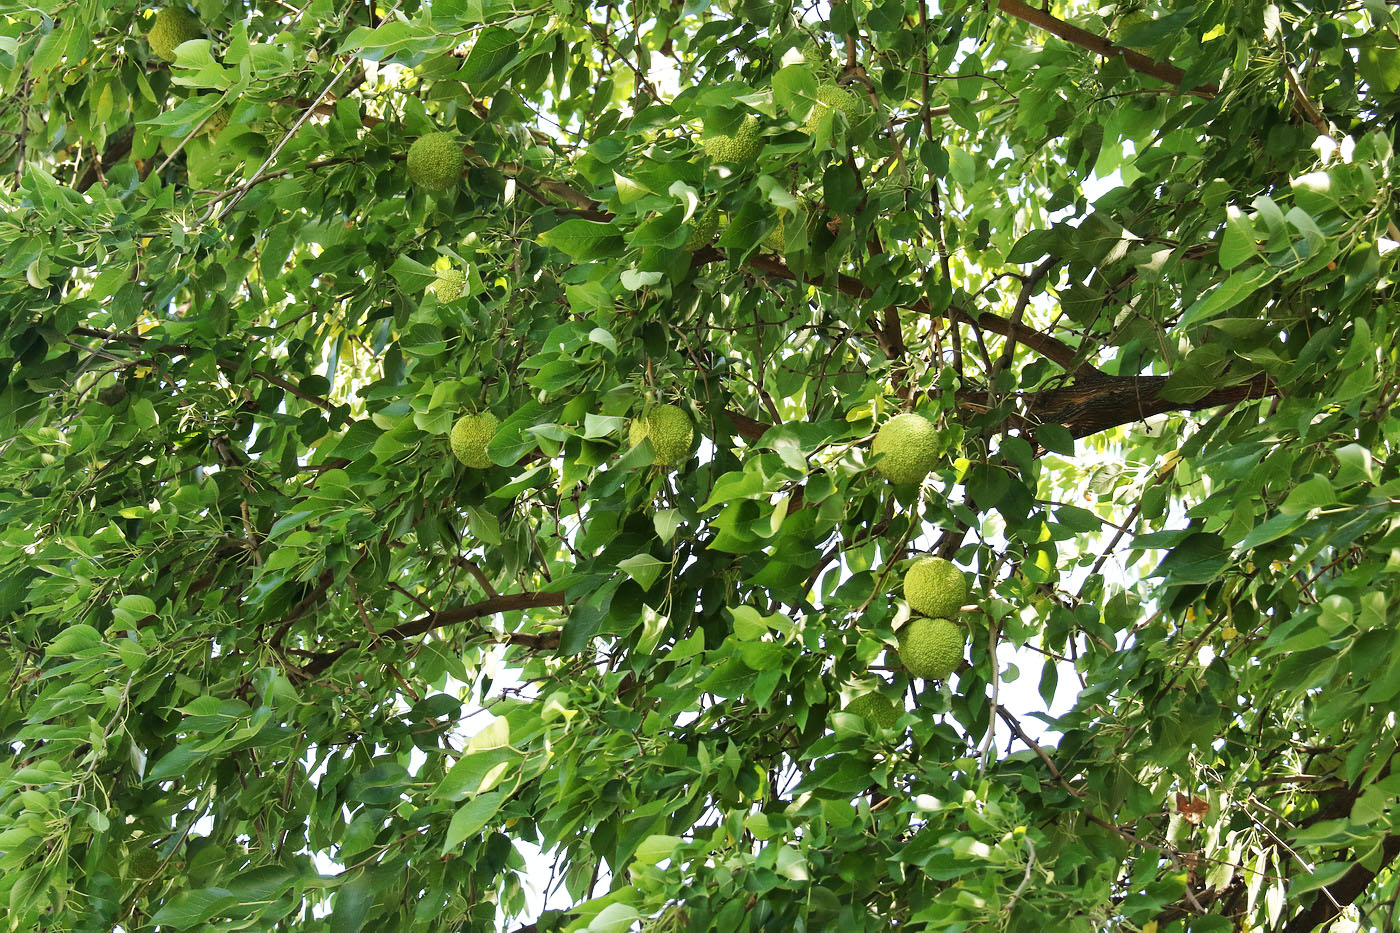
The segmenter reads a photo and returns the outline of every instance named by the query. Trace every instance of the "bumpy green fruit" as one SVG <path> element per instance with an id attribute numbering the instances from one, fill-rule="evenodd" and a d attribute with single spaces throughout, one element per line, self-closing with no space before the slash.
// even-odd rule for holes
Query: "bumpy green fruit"
<path id="1" fill-rule="evenodd" d="M 898 720 L 899 713 L 889 699 L 877 692 L 869 692 L 853 698 L 845 707 L 845 711 L 858 715 L 879 728 L 884 729 L 892 728 Z"/>
<path id="2" fill-rule="evenodd" d="M 846 115 L 848 121 L 854 121 L 860 113 L 860 103 L 858 98 L 851 92 L 834 84 L 820 86 L 815 94 L 817 102 L 810 111 L 804 124 L 803 130 L 810 135 L 815 133 L 823 117 L 832 110 L 838 110 Z"/>
<path id="3" fill-rule="evenodd" d="M 437 278 L 432 286 L 435 295 L 439 301 L 444 303 L 454 300 L 462 295 L 465 285 L 465 274 L 460 270 L 452 268 L 440 271 Z"/>
<path id="4" fill-rule="evenodd" d="M 782 254 L 785 249 L 785 220 L 781 217 L 778 224 L 762 241 L 761 246 L 765 251 Z"/>
<path id="5" fill-rule="evenodd" d="M 154 877 L 161 863 L 160 855 L 151 846 L 142 844 L 138 841 L 132 845 L 132 850 L 124 869 L 125 876 L 129 879 L 146 881 Z"/>
<path id="6" fill-rule="evenodd" d="M 426 189 L 444 193 L 454 187 L 460 178 L 464 167 L 464 155 L 462 147 L 450 133 L 436 132 L 427 134 L 415 141 L 408 150 L 406 162 L 409 174 L 414 183 Z"/>
<path id="7" fill-rule="evenodd" d="M 880 473 L 892 482 L 900 485 L 920 483 L 937 464 L 939 449 L 937 429 L 929 420 L 918 414 L 906 413 L 896 416 L 881 427 L 871 447 L 872 454 L 880 456 L 875 465 Z"/>
<path id="8" fill-rule="evenodd" d="M 685 249 L 692 252 L 708 245 L 712 242 L 719 226 L 719 215 L 717 209 L 711 208 L 710 210 L 692 220 L 690 224 L 691 233 L 685 244 Z"/>
<path id="9" fill-rule="evenodd" d="M 715 136 L 701 142 L 703 146 L 711 157 L 717 161 L 740 164 L 748 162 L 756 158 L 761 150 L 762 144 L 760 133 L 761 127 L 757 118 L 750 116 L 745 119 L 733 136 Z"/>
<path id="10" fill-rule="evenodd" d="M 499 420 L 488 411 L 477 415 L 470 414 L 460 417 L 453 426 L 450 435 L 450 443 L 453 454 L 464 464 L 475 469 L 489 468 L 493 464 L 485 452 L 499 425 Z"/>
<path id="11" fill-rule="evenodd" d="M 946 680 L 962 663 L 965 640 L 962 629 L 947 619 L 913 618 L 897 633 L 899 661 L 910 674 L 928 680 Z"/>
<path id="12" fill-rule="evenodd" d="M 661 466 L 673 466 L 685 460 L 689 454 L 694 435 L 694 428 L 688 415 L 679 407 L 667 404 L 652 409 L 641 417 L 633 419 L 629 427 L 629 445 L 636 446 L 644 439 L 650 439 L 654 451 L 653 464 Z"/>
<path id="13" fill-rule="evenodd" d="M 158 11 L 147 37 L 150 48 L 160 57 L 167 60 L 174 60 L 174 51 L 182 43 L 203 36 L 203 28 L 199 19 L 182 7 L 171 7 Z"/>
<path id="14" fill-rule="evenodd" d="M 966 575 L 948 560 L 938 557 L 924 557 L 916 560 L 906 573 L 904 579 L 904 594 L 911 608 L 917 613 L 936 618 L 955 618 L 968 599 L 969 589 Z"/>

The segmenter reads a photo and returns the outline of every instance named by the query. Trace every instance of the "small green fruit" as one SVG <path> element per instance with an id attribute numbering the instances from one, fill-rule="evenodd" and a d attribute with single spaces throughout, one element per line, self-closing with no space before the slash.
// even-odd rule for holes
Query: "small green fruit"
<path id="1" fill-rule="evenodd" d="M 453 454 L 464 464 L 475 469 L 486 469 L 493 465 L 486 452 L 488 446 L 500 424 L 499 420 L 490 412 L 464 415 L 457 420 L 450 433 L 450 443 Z"/>
<path id="2" fill-rule="evenodd" d="M 899 713 L 889 699 L 879 692 L 869 692 L 853 698 L 845 707 L 845 711 L 860 716 L 880 729 L 891 729 L 898 721 Z"/>
<path id="3" fill-rule="evenodd" d="M 778 225 L 762 240 L 761 245 L 764 251 L 781 254 L 785 251 L 785 219 L 780 218 Z"/>
<path id="4" fill-rule="evenodd" d="M 451 134 L 442 132 L 428 133 L 410 145 L 406 160 L 409 175 L 416 185 L 435 192 L 445 192 L 453 188 L 460 179 L 464 166 L 463 148 Z"/>
<path id="5" fill-rule="evenodd" d="M 936 618 L 956 618 L 962 607 L 968 601 L 969 589 L 966 574 L 949 561 L 940 557 L 921 557 L 906 572 L 904 579 L 904 594 L 911 608 L 919 614 Z"/>
<path id="6" fill-rule="evenodd" d="M 462 295 L 466 281 L 464 273 L 460 270 L 453 268 L 440 271 L 437 278 L 432 286 L 434 293 L 439 302 L 445 303 L 454 300 Z"/>
<path id="7" fill-rule="evenodd" d="M 1126 44 L 1124 40 L 1133 38 L 1133 33 L 1146 24 L 1153 22 L 1153 18 L 1145 12 L 1139 10 L 1120 15 L 1113 24 L 1113 40 L 1120 45 Z M 1134 43 L 1135 47 L 1141 43 Z"/>
<path id="8" fill-rule="evenodd" d="M 173 62 L 175 49 L 184 42 L 201 37 L 204 30 L 199 19 L 182 7 L 170 7 L 160 10 L 155 16 L 152 27 L 147 35 L 148 43 L 152 51 L 162 58 Z"/>
<path id="9" fill-rule="evenodd" d="M 850 91 L 832 83 L 818 88 L 816 95 L 816 102 L 810 111 L 803 126 L 804 131 L 810 135 L 814 134 L 825 115 L 834 110 L 842 112 L 849 122 L 854 122 L 860 114 L 861 105 L 859 99 Z"/>
<path id="10" fill-rule="evenodd" d="M 685 244 L 685 249 L 692 252 L 709 245 L 713 240 L 719 225 L 718 209 L 712 208 L 703 214 L 697 217 L 690 222 L 691 233 Z"/>
<path id="11" fill-rule="evenodd" d="M 897 633 L 899 661 L 911 675 L 928 680 L 945 680 L 962 664 L 965 641 L 962 629 L 947 619 L 931 619 L 919 617 L 911 620 Z"/>
<path id="12" fill-rule="evenodd" d="M 761 127 L 757 118 L 750 116 L 745 119 L 737 131 L 731 136 L 716 136 L 702 141 L 702 146 L 715 161 L 738 164 L 750 162 L 757 157 L 762 148 Z"/>
<path id="13" fill-rule="evenodd" d="M 920 483 L 936 465 L 939 453 L 938 431 L 931 421 L 918 414 L 906 413 L 895 417 L 881 427 L 871 447 L 871 453 L 880 457 L 876 462 L 876 469 L 893 483 L 900 485 Z"/>
<path id="14" fill-rule="evenodd" d="M 654 465 L 669 467 L 677 465 L 688 457 L 694 437 L 694 428 L 688 415 L 679 407 L 667 404 L 656 407 L 630 422 L 628 435 L 629 445 L 635 447 L 645 439 L 650 439 L 654 451 L 653 460 Z"/>

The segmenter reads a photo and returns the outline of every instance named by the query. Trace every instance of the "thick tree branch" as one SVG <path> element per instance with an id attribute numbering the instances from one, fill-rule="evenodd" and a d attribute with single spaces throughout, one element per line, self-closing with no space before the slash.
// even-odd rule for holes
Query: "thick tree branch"
<path id="1" fill-rule="evenodd" d="M 441 628 L 499 613 L 536 608 L 566 605 L 563 593 L 540 593 L 536 592 L 501 595 L 462 607 L 430 613 L 413 621 L 391 628 L 377 635 L 378 640 L 402 641 Z M 559 633 L 553 632 L 543 634 L 507 633 L 496 639 L 500 643 L 523 646 L 536 650 L 552 650 L 559 645 Z M 308 678 L 318 675 L 356 646 L 348 645 L 335 650 L 315 655 L 301 668 L 301 673 Z"/>
<path id="2" fill-rule="evenodd" d="M 1073 384 L 1032 394 L 1026 397 L 1026 411 L 1033 422 L 1062 424 L 1075 437 L 1083 437 L 1159 414 L 1177 411 L 1191 412 L 1276 395 L 1277 387 L 1262 373 L 1242 383 L 1214 390 L 1192 402 L 1176 402 L 1163 397 L 1161 393 L 1167 381 L 1167 376 L 1113 376 L 1098 374 L 1080 376 Z"/>
<path id="3" fill-rule="evenodd" d="M 1108 39 L 1060 20 L 1045 10 L 1030 6 L 1020 0 L 999 0 L 996 7 L 1007 14 L 1053 34 L 1062 39 L 1106 58 L 1121 58 L 1130 69 L 1180 87 L 1185 77 L 1183 70 L 1169 62 L 1158 62 L 1130 49 L 1115 44 Z M 1209 84 L 1183 90 L 1187 93 L 1207 99 L 1212 98 L 1220 92 L 1216 85 Z"/>
<path id="4" fill-rule="evenodd" d="M 1310 933 L 1321 928 L 1340 914 L 1338 904 L 1345 906 L 1355 902 L 1369 887 L 1381 870 L 1390 865 L 1400 853 L 1400 836 L 1391 835 L 1385 838 L 1375 868 L 1369 868 L 1362 864 L 1355 864 L 1340 879 L 1327 885 L 1325 894 L 1318 892 L 1310 904 L 1290 920 L 1282 929 L 1282 933 Z"/>

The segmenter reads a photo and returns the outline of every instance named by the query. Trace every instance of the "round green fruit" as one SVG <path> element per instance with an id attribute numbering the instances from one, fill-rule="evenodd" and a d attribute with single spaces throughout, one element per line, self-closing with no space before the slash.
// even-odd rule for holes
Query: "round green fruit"
<path id="1" fill-rule="evenodd" d="M 931 421 L 918 414 L 906 413 L 897 416 L 884 424 L 878 432 L 871 448 L 872 454 L 877 455 L 876 469 L 893 483 L 900 485 L 920 483 L 937 464 L 939 452 L 938 431 Z"/>
<path id="2" fill-rule="evenodd" d="M 710 210 L 692 220 L 689 225 L 691 232 L 685 244 L 685 249 L 692 252 L 707 246 L 712 242 L 719 226 L 719 217 L 717 209 L 711 208 Z"/>
<path id="3" fill-rule="evenodd" d="M 460 179 L 464 166 L 464 155 L 462 147 L 451 134 L 442 132 L 428 133 L 410 145 L 406 160 L 409 175 L 416 185 L 435 192 L 445 192 L 453 188 Z"/>
<path id="4" fill-rule="evenodd" d="M 868 722 L 881 729 L 891 729 L 898 721 L 899 713 L 889 699 L 879 692 L 869 692 L 853 698 L 845 707 L 845 711 L 861 716 Z"/>
<path id="5" fill-rule="evenodd" d="M 936 618 L 955 618 L 969 598 L 969 587 L 966 574 L 949 561 L 940 557 L 922 557 L 915 561 L 906 572 L 904 579 L 904 594 L 911 608 L 919 614 Z"/>
<path id="6" fill-rule="evenodd" d="M 453 454 L 464 464 L 475 469 L 485 469 L 493 465 L 487 454 L 487 448 L 500 424 L 499 420 L 489 412 L 464 415 L 457 420 L 450 433 L 450 443 Z"/>
<path id="7" fill-rule="evenodd" d="M 148 43 L 152 51 L 161 58 L 173 61 L 175 49 L 184 42 L 201 37 L 204 30 L 199 19 L 182 7 L 170 7 L 161 10 L 156 14 L 152 27 L 147 35 Z"/>
<path id="8" fill-rule="evenodd" d="M 466 279 L 464 273 L 460 270 L 454 268 L 440 271 L 432 286 L 435 295 L 439 302 L 445 303 L 454 300 L 463 294 Z"/>
<path id="9" fill-rule="evenodd" d="M 854 122 L 860 113 L 860 101 L 851 91 L 834 84 L 820 86 L 816 93 L 816 102 L 809 113 L 803 127 L 804 131 L 810 135 L 815 133 L 821 121 L 826 114 L 834 110 L 842 112 L 849 122 Z"/>
<path id="10" fill-rule="evenodd" d="M 694 436 L 694 428 L 688 415 L 680 408 L 674 405 L 667 404 L 655 407 L 638 418 L 634 418 L 629 426 L 629 445 L 635 447 L 645 439 L 650 440 L 653 448 L 653 464 L 660 466 L 674 466 L 684 461 L 689 455 Z"/>
<path id="11" fill-rule="evenodd" d="M 750 162 L 757 157 L 762 148 L 761 127 L 757 118 L 750 116 L 745 119 L 737 131 L 732 135 L 715 136 L 702 141 L 702 146 L 715 161 L 738 164 Z"/>
<path id="12" fill-rule="evenodd" d="M 781 217 L 778 224 L 762 241 L 761 246 L 765 251 L 780 254 L 785 251 L 785 220 Z"/>
<path id="13" fill-rule="evenodd" d="M 931 619 L 919 617 L 911 620 L 897 633 L 899 661 L 911 675 L 928 680 L 945 680 L 962 664 L 965 641 L 962 629 L 947 619 Z"/>
<path id="14" fill-rule="evenodd" d="M 1132 33 L 1146 24 L 1153 22 L 1153 18 L 1147 13 L 1139 10 L 1120 15 L 1114 23 L 1113 28 L 1114 41 L 1123 45 L 1125 38 L 1132 38 Z"/>

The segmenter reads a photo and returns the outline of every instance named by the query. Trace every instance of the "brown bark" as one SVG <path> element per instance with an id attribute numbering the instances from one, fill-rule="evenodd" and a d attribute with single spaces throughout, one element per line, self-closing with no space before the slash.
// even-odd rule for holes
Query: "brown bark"
<path id="1" fill-rule="evenodd" d="M 566 605 L 563 593 L 518 593 L 497 596 L 466 606 L 430 613 L 413 621 L 389 629 L 377 635 L 379 640 L 400 641 L 441 628 L 499 613 L 535 608 Z M 539 650 L 550 650 L 558 646 L 559 638 L 557 631 L 543 634 L 508 633 L 500 637 L 497 641 Z M 305 677 L 313 677 L 322 672 L 355 646 L 347 646 L 313 656 L 300 670 Z"/>
<path id="2" fill-rule="evenodd" d="M 1130 49 L 1115 44 L 1106 38 L 1060 20 L 1045 10 L 1030 6 L 1020 0 L 1001 0 L 996 5 L 999 10 L 1050 33 L 1068 42 L 1086 49 L 1106 58 L 1121 58 L 1130 69 L 1180 87 L 1185 76 L 1183 70 L 1168 62 L 1158 62 Z M 1188 93 L 1208 100 L 1220 92 L 1217 86 L 1209 84 L 1183 90 Z"/>
<path id="3" fill-rule="evenodd" d="M 1070 385 L 1036 393 L 1027 397 L 1026 410 L 1032 423 L 1055 423 L 1065 426 L 1075 438 L 1083 437 L 1160 414 L 1175 411 L 1197 411 L 1277 394 L 1277 387 L 1262 374 L 1242 383 L 1213 390 L 1198 400 L 1186 403 L 1172 401 L 1161 397 L 1161 391 L 1167 380 L 1167 376 L 1111 376 L 1103 374 L 1082 374 Z"/>

